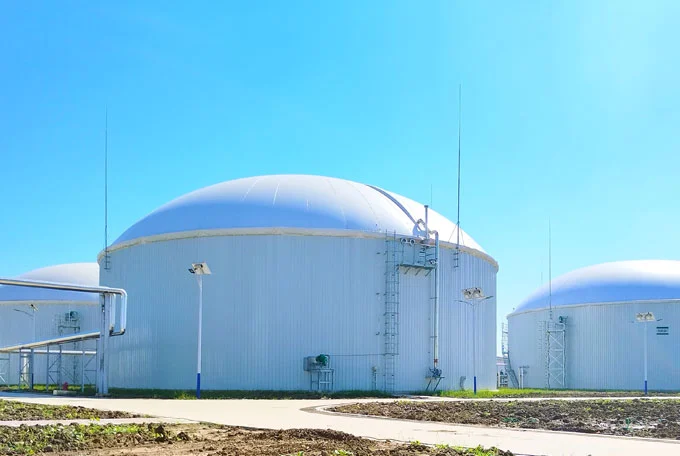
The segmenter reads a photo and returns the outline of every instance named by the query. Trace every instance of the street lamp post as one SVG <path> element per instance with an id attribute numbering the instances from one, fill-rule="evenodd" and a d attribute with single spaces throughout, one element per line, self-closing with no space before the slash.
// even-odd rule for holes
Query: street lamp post
<path id="1" fill-rule="evenodd" d="M 198 333 L 197 356 L 197 373 L 196 394 L 196 398 L 199 399 L 201 390 L 201 375 L 202 353 L 202 324 L 203 278 L 204 275 L 210 275 L 211 272 L 207 264 L 205 262 L 201 263 L 193 263 L 190 269 L 188 269 L 191 274 L 195 274 L 198 282 L 199 292 L 198 321 Z"/>
<path id="2" fill-rule="evenodd" d="M 486 296 L 485 297 L 480 287 L 475 287 L 462 290 L 464 300 L 457 300 L 472 307 L 473 312 L 472 333 L 473 370 L 473 391 L 476 396 L 477 393 L 477 385 L 476 366 L 477 362 L 476 357 L 476 308 L 475 304 L 492 298 L 494 296 Z"/>
<path id="3" fill-rule="evenodd" d="M 643 312 L 636 314 L 636 322 L 643 323 L 644 331 L 643 351 L 644 375 L 644 394 L 647 395 L 648 393 L 648 351 L 647 347 L 648 343 L 648 330 L 647 332 L 648 323 L 652 322 L 661 321 L 657 320 L 652 312 Z"/>

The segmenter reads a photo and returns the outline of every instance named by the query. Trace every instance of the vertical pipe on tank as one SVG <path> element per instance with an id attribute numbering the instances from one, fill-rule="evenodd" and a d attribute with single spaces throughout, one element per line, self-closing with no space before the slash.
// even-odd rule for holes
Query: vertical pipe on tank
<path id="1" fill-rule="evenodd" d="M 425 213 L 425 238 L 429 240 L 429 227 L 428 223 L 429 217 L 429 207 L 428 205 L 424 205 Z"/>
<path id="2" fill-rule="evenodd" d="M 438 369 L 439 353 L 439 340 L 438 342 L 439 334 L 439 272 L 439 236 L 438 231 L 433 231 L 435 236 L 435 255 L 434 278 L 433 312 L 434 316 L 433 320 L 434 326 L 433 349 L 433 365 L 434 369 Z"/>

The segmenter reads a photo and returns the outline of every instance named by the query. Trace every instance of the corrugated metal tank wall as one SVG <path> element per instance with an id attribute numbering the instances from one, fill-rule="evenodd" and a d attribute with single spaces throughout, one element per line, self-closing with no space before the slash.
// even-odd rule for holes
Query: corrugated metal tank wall
<path id="1" fill-rule="evenodd" d="M 68 312 L 77 311 L 79 315 L 80 327 L 80 332 L 98 331 L 98 321 L 99 309 L 97 305 L 59 304 L 43 304 L 37 303 L 36 322 L 36 340 L 44 340 L 59 337 L 58 318 Z M 0 305 L 0 346 L 9 346 L 32 341 L 33 333 L 32 318 L 27 315 L 15 311 L 16 308 L 31 314 L 31 309 L 28 305 L 20 304 L 18 305 Z M 20 362 L 18 354 L 10 354 L 9 361 L 8 377 L 5 374 L 7 362 L 0 361 L 0 373 L 8 384 L 18 384 L 20 372 Z M 36 383 L 45 384 L 46 360 L 44 355 L 36 355 L 36 363 L 34 373 Z M 63 371 L 68 370 L 68 366 L 80 365 L 78 360 L 74 362 L 72 357 L 63 357 Z M 74 345 L 64 345 L 63 349 L 73 349 Z M 63 334 L 71 333 L 71 330 L 64 329 Z M 71 378 L 64 378 L 64 381 L 72 382 Z M 0 359 L 8 357 L 0 354 Z M 79 376 L 76 382 L 80 382 Z"/>
<path id="2" fill-rule="evenodd" d="M 126 288 L 129 298 L 127 335 L 111 339 L 110 380 L 111 387 L 146 388 L 192 388 L 195 383 L 198 286 L 195 277 L 186 271 L 192 262 L 207 261 L 214 274 L 204 279 L 204 307 L 202 384 L 205 389 L 251 389 L 300 390 L 309 388 L 309 374 L 303 371 L 303 357 L 329 353 L 335 373 L 335 390 L 383 388 L 385 257 L 385 240 L 314 236 L 279 236 L 263 235 L 202 237 L 142 244 L 112 252 L 110 271 L 101 270 L 101 285 Z M 483 286 L 487 294 L 495 294 L 495 268 L 483 260 L 461 253 L 459 269 L 454 270 L 452 252 L 442 249 L 441 364 L 446 378 L 442 386 L 457 388 L 459 375 L 467 375 L 471 382 L 471 346 L 464 304 L 453 302 L 465 286 Z M 397 390 L 424 390 L 427 370 L 431 363 L 431 277 L 402 272 L 400 295 L 400 354 L 397 364 Z M 495 387 L 495 301 L 490 300 L 478 309 L 478 350 L 480 387 Z"/>
<path id="3" fill-rule="evenodd" d="M 509 355 L 512 367 L 519 380 L 520 372 L 520 366 L 528 366 L 524 373 L 524 388 L 545 388 L 545 361 L 542 336 L 539 330 L 539 321 L 547 319 L 547 312 L 529 312 L 522 314 L 508 317 L 508 345 Z"/>
<path id="4" fill-rule="evenodd" d="M 472 389 L 473 371 L 472 325 L 473 321 L 473 308 L 459 301 L 462 297 L 462 289 L 473 287 L 480 287 L 485 295 L 495 297 L 476 304 L 476 345 L 478 388 L 483 389 L 496 389 L 495 363 L 496 359 L 496 267 L 473 255 L 459 253 L 458 267 L 454 267 L 455 261 L 455 250 L 442 249 L 442 270 L 449 273 L 442 274 L 440 303 L 441 315 L 440 342 L 440 363 L 443 374 L 447 378 L 442 381 L 442 389 L 459 389 L 461 376 L 466 376 L 464 385 L 465 389 Z"/>
<path id="5" fill-rule="evenodd" d="M 634 323 L 636 313 L 650 311 L 663 321 L 648 324 L 648 377 L 650 390 L 680 390 L 680 357 L 676 351 L 680 343 L 680 334 L 676 329 L 676 322 L 680 322 L 680 302 L 672 303 L 628 303 L 605 305 L 587 305 L 554 309 L 554 315 L 567 317 L 566 341 L 567 387 L 571 389 L 607 389 L 638 390 L 643 389 L 643 323 Z M 539 321 L 548 319 L 550 314 L 546 310 L 521 314 L 509 317 L 509 345 L 513 367 L 526 364 L 530 366 L 525 382 L 526 387 L 545 387 L 545 354 L 539 342 Z M 656 326 L 670 326 L 670 335 L 656 335 Z"/>

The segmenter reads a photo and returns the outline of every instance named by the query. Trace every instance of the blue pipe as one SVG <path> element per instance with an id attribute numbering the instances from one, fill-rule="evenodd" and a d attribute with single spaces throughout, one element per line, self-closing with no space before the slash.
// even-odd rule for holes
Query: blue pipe
<path id="1" fill-rule="evenodd" d="M 201 386 L 200 387 L 201 381 L 200 376 L 201 376 L 200 372 L 198 373 L 197 374 L 197 379 L 196 394 L 196 398 L 199 399 L 200 399 Z"/>

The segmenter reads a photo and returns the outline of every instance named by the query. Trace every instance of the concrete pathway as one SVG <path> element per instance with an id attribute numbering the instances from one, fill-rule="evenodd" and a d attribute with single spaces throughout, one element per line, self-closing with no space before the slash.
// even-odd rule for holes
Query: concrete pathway
<path id="1" fill-rule="evenodd" d="M 427 444 L 444 443 L 463 446 L 494 446 L 523 455 L 599 455 L 636 456 L 652 454 L 680 454 L 680 441 L 607 436 L 548 431 L 520 430 L 473 426 L 344 415 L 327 412 L 324 408 L 346 403 L 369 402 L 373 400 L 202 400 L 112 399 L 22 396 L 24 395 L 2 395 L 6 399 L 45 404 L 72 405 L 150 415 L 158 417 L 218 423 L 228 425 L 275 429 L 306 428 L 334 429 L 369 438 L 410 442 L 416 440 Z"/>

